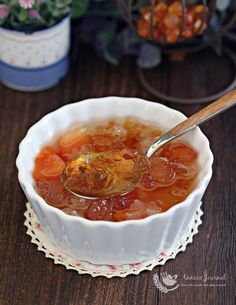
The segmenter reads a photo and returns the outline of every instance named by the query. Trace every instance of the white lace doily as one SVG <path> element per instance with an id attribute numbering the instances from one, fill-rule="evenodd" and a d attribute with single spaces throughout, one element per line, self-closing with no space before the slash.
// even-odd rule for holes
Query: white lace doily
<path id="1" fill-rule="evenodd" d="M 174 247 L 162 253 L 157 257 L 153 259 L 139 263 L 123 265 L 97 265 L 76 259 L 64 253 L 53 244 L 48 238 L 29 203 L 26 204 L 27 209 L 24 215 L 26 218 L 24 224 L 27 228 L 27 234 L 31 236 L 31 242 L 38 246 L 38 250 L 44 252 L 46 257 L 53 259 L 55 264 L 60 264 L 65 266 L 67 270 L 74 270 L 81 274 L 89 274 L 94 277 L 99 276 L 104 276 L 108 278 L 115 277 L 125 277 L 130 274 L 134 274 L 136 275 L 145 270 L 151 271 L 155 266 L 164 265 L 167 260 L 174 259 L 179 252 L 185 251 L 187 245 L 193 241 L 193 236 L 198 233 L 198 226 L 202 223 L 201 218 L 203 213 L 200 207 L 201 202 L 190 225 L 185 235 L 176 243 Z"/>

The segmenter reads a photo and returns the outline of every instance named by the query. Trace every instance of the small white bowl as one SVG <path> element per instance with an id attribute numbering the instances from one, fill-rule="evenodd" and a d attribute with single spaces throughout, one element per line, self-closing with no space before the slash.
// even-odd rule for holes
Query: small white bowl
<path id="1" fill-rule="evenodd" d="M 19 181 L 28 200 L 31 204 L 43 227 L 47 232 L 52 241 L 63 251 L 74 257 L 96 264 L 127 264 L 139 262 L 153 258 L 172 246 L 185 232 L 195 213 L 212 175 L 213 156 L 207 139 L 198 127 L 182 137 L 194 147 L 199 153 L 199 159 L 200 169 L 197 180 L 197 184 L 192 193 L 182 202 L 174 206 L 165 212 L 153 215 L 141 220 L 130 220 L 121 222 L 93 221 L 76 216 L 70 216 L 60 210 L 49 205 L 39 195 L 35 190 L 35 182 L 32 175 L 35 157 L 42 147 L 52 142 L 56 136 L 68 130 L 70 126 L 78 122 L 91 122 L 95 119 L 104 119 L 112 117 L 134 117 L 154 124 L 162 130 L 167 130 L 186 118 L 183 114 L 160 104 L 134 98 L 108 97 L 104 98 L 91 99 L 76 103 L 67 105 L 45 116 L 30 129 L 20 145 L 16 164 L 19 171 Z"/>

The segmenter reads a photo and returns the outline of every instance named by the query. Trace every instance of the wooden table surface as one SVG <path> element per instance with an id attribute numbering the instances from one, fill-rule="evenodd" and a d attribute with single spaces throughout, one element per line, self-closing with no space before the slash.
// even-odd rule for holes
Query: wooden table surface
<path id="1" fill-rule="evenodd" d="M 88 275 L 79 275 L 74 271 L 67 271 L 63 266 L 55 265 L 51 259 L 46 259 L 43 253 L 38 251 L 36 246 L 30 243 L 30 237 L 26 235 L 26 228 L 23 224 L 26 199 L 18 183 L 15 162 L 18 151 L 18 145 L 29 127 L 47 113 L 67 103 L 90 97 L 98 97 L 110 95 L 141 97 L 150 100 L 159 101 L 143 89 L 137 77 L 135 59 L 126 58 L 118 67 L 109 65 L 97 57 L 89 48 L 81 46 L 73 60 L 69 74 L 59 85 L 52 89 L 39 93 L 23 93 L 12 90 L 0 85 L 0 210 L 0 305 L 31 305 L 44 304 L 89 305 L 93 304 L 114 305 L 190 304 L 229 305 L 235 304 L 236 298 L 235 255 L 236 251 L 235 242 L 236 197 L 235 193 L 236 183 L 236 108 L 232 109 L 206 123 L 202 129 L 210 140 L 212 150 L 215 158 L 212 179 L 203 199 L 203 222 L 192 244 L 188 245 L 186 251 L 180 254 L 173 260 L 169 260 L 164 266 L 155 268 L 150 272 L 146 271 L 137 276 L 132 275 L 122 279 L 118 278 L 108 279 L 102 277 L 94 278 Z M 185 63 L 170 64 L 164 59 L 163 64 L 158 69 L 149 73 L 150 81 L 158 88 L 168 93 L 183 96 L 203 96 L 208 93 L 213 93 L 226 85 L 232 77 L 231 65 L 227 60 L 219 59 L 211 52 L 204 52 L 186 59 Z M 205 282 L 193 280 L 187 282 L 191 284 L 166 293 L 160 292 L 154 285 L 153 275 L 165 272 L 172 275 L 177 274 L 179 283 L 187 276 L 200 277 L 206 275 L 211 277 L 224 276 L 224 280 L 209 279 Z M 167 103 L 168 105 L 189 115 L 200 109 L 204 105 L 184 105 Z M 195 286 L 199 283 L 206 286 Z"/>

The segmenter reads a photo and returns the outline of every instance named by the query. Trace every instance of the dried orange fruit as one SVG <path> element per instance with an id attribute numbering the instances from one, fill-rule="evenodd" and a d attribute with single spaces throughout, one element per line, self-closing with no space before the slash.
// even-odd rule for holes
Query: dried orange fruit
<path id="1" fill-rule="evenodd" d="M 194 10 L 196 14 L 200 14 L 204 12 L 205 10 L 204 6 L 200 4 L 198 5 L 196 5 L 194 6 Z"/>
<path id="2" fill-rule="evenodd" d="M 138 20 L 137 29 L 138 34 L 140 37 L 147 38 L 149 36 L 150 32 L 150 22 L 149 22 L 144 19 L 140 19 Z"/>
<path id="3" fill-rule="evenodd" d="M 168 8 L 168 13 L 179 18 L 181 18 L 183 12 L 182 5 L 180 2 L 176 1 L 172 3 L 171 3 Z"/>
<path id="4" fill-rule="evenodd" d="M 167 14 L 163 22 L 164 25 L 166 29 L 177 29 L 175 28 L 179 27 L 179 19 L 175 16 L 168 14 Z"/>
<path id="5" fill-rule="evenodd" d="M 35 168 L 33 174 L 34 178 L 39 180 L 44 179 L 48 180 L 53 179 L 54 179 L 60 176 L 63 171 L 65 167 L 65 164 L 61 158 L 56 154 L 44 151 L 41 151 L 41 152 L 38 156 L 35 161 Z"/>

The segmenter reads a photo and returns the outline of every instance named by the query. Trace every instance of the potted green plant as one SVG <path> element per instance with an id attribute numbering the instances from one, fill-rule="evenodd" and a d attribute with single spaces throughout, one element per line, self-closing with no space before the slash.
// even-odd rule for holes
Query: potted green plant
<path id="1" fill-rule="evenodd" d="M 44 89 L 54 86 L 66 73 L 68 68 L 70 41 L 70 28 L 71 0 L 0 0 L 0 81 L 12 88 L 27 91 L 35 91 Z"/>

